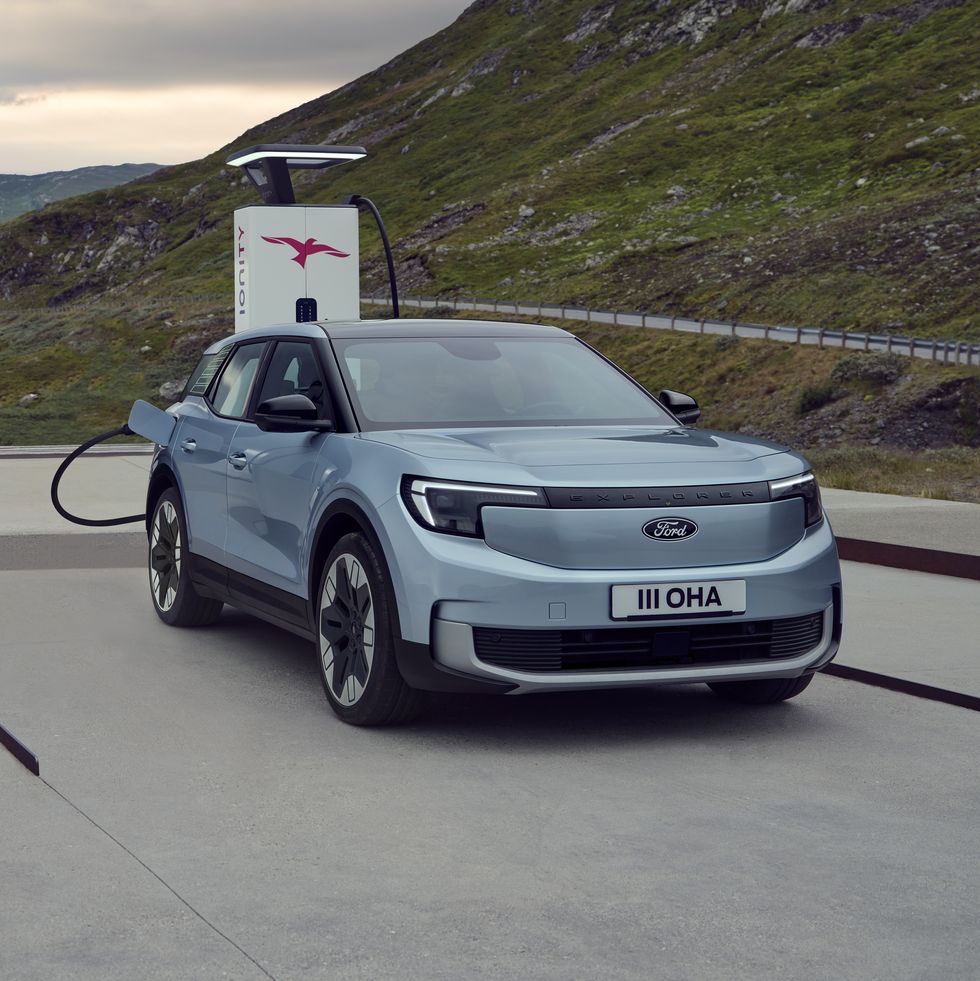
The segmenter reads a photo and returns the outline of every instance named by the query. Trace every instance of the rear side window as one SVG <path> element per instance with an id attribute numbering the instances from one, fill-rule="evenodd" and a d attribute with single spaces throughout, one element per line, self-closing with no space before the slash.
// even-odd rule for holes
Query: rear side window
<path id="1" fill-rule="evenodd" d="M 214 411 L 221 415 L 239 418 L 243 416 L 247 407 L 251 388 L 258 369 L 265 346 L 265 342 L 243 344 L 235 350 L 221 374 L 211 400 Z"/>
<path id="2" fill-rule="evenodd" d="M 206 395 L 215 377 L 227 359 L 232 348 L 226 348 L 214 354 L 204 354 L 189 377 L 182 397 L 190 395 L 202 397 Z"/>

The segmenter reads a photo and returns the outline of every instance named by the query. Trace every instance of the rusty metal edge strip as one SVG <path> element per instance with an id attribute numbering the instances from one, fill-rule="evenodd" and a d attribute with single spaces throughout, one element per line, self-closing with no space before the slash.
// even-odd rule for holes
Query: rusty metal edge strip
<path id="1" fill-rule="evenodd" d="M 912 571 L 976 580 L 980 580 L 980 555 L 952 552 L 848 538 L 837 538 L 838 553 L 842 560 L 858 562 Z"/>
<path id="2" fill-rule="evenodd" d="M 24 766 L 36 776 L 40 777 L 40 771 L 38 758 L 22 743 L 0 724 L 0 744 L 4 747 Z"/>
<path id="3" fill-rule="evenodd" d="M 899 678 L 835 663 L 831 663 L 822 669 L 822 673 L 897 692 L 980 712 L 980 697 L 935 687 L 906 679 Z"/>

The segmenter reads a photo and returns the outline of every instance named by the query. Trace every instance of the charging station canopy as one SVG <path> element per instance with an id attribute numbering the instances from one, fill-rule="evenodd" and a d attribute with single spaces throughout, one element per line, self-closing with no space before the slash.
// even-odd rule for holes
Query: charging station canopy
<path id="1" fill-rule="evenodd" d="M 228 165 L 242 167 L 266 204 L 292 205 L 296 203 L 289 169 L 323 169 L 363 158 L 368 154 L 362 146 L 297 145 L 291 144 L 261 144 L 234 152 L 225 160 Z"/>

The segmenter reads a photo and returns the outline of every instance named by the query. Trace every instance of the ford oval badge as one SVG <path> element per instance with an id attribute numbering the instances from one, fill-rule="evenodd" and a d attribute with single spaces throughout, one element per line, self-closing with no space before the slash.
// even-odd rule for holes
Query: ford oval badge
<path id="1" fill-rule="evenodd" d="M 643 526 L 643 531 L 649 538 L 659 541 L 672 541 L 685 540 L 694 536 L 698 531 L 698 525 L 692 520 L 685 518 L 657 518 Z"/>

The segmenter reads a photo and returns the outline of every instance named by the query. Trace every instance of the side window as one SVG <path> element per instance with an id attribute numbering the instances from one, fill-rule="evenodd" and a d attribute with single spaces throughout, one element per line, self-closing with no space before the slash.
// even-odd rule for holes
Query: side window
<path id="1" fill-rule="evenodd" d="M 212 399 L 212 405 L 217 414 L 233 417 L 243 417 L 248 403 L 248 398 L 265 346 L 264 342 L 243 344 L 236 349 L 220 377 Z"/>
<path id="2" fill-rule="evenodd" d="M 189 377 L 182 397 L 186 399 L 187 395 L 205 396 L 212 382 L 229 355 L 232 348 L 228 347 L 214 354 L 204 354 Z"/>
<path id="3" fill-rule="evenodd" d="M 284 395 L 304 394 L 317 406 L 319 418 L 330 418 L 330 404 L 322 371 L 314 350 L 311 344 L 299 341 L 281 341 L 277 345 L 266 374 L 258 400 L 258 405 L 269 399 Z"/>

